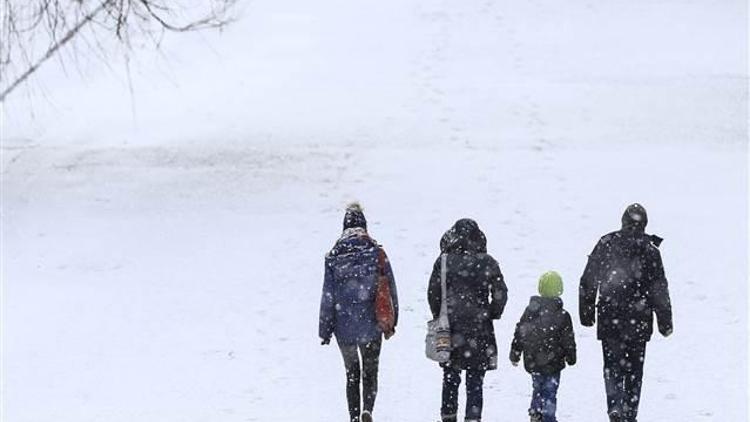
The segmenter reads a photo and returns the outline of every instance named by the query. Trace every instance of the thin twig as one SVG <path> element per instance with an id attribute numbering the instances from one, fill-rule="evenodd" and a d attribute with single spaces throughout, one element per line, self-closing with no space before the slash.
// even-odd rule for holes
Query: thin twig
<path id="1" fill-rule="evenodd" d="M 18 86 L 37 70 L 42 64 L 48 60 L 62 47 L 74 38 L 78 32 L 88 24 L 92 19 L 95 16 L 102 11 L 107 3 L 106 2 L 101 4 L 95 9 L 83 17 L 83 19 L 75 26 L 66 33 L 63 37 L 50 47 L 44 55 L 35 63 L 31 66 L 12 83 L 0 93 L 0 102 L 4 101 L 8 94 L 9 94 Z"/>

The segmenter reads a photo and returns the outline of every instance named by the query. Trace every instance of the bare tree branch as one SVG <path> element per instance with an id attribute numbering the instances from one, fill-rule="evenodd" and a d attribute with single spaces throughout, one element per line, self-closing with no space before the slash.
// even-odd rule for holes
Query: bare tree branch
<path id="1" fill-rule="evenodd" d="M 61 39 L 57 40 L 37 62 L 32 65 L 11 84 L 0 93 L 0 101 L 4 101 L 7 95 L 12 92 L 15 88 L 30 76 L 45 62 L 49 59 L 61 48 L 75 37 L 82 28 L 89 24 L 94 16 L 104 10 L 106 3 L 103 3 L 88 14 L 62 37 Z"/>
<path id="2" fill-rule="evenodd" d="M 150 40 L 157 48 L 165 31 L 174 32 L 183 32 L 223 27 L 231 22 L 230 10 L 238 0 L 206 0 L 210 8 L 198 16 L 188 19 L 174 19 L 176 13 L 185 11 L 176 5 L 176 0 L 165 2 L 161 0 L 0 0 L 0 85 L 0 103 L 4 100 L 52 57 L 58 57 L 62 66 L 67 62 L 76 62 L 76 45 L 81 44 L 86 47 L 98 49 L 100 53 L 106 53 L 102 42 L 107 36 L 130 49 L 133 37 Z M 72 57 L 60 52 L 67 46 L 72 46 Z M 45 52 L 39 57 L 33 52 L 40 48 Z"/>

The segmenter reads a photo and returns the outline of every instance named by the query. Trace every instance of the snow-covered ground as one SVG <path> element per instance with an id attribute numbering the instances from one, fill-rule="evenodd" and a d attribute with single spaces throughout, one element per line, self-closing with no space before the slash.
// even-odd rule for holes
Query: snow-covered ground
<path id="1" fill-rule="evenodd" d="M 343 366 L 337 348 L 318 345 L 317 318 L 324 255 L 339 233 L 344 203 L 355 198 L 364 204 L 373 236 L 386 246 L 394 267 L 403 309 L 398 335 L 384 345 L 376 419 L 381 422 L 437 420 L 441 370 L 423 357 L 427 280 L 442 232 L 461 216 L 474 217 L 487 234 L 490 252 L 500 261 L 511 293 L 505 316 L 496 325 L 502 358 L 507 354 L 513 327 L 543 271 L 556 268 L 564 276 L 566 308 L 577 312 L 577 280 L 597 237 L 616 228 L 627 203 L 642 202 L 650 213 L 650 231 L 665 238 L 662 250 L 673 301 L 676 334 L 649 343 L 641 418 L 645 421 L 747 421 L 748 290 L 747 5 L 741 1 L 533 1 L 521 2 L 408 0 L 368 3 L 347 1 L 259 0 L 244 3 L 242 19 L 224 33 L 166 39 L 167 60 L 142 50 L 131 61 L 134 97 L 120 68 L 82 62 L 80 72 L 64 73 L 53 63 L 41 71 L 31 92 L 21 91 L 3 106 L 2 152 L 2 422 L 346 421 Z M 558 414 L 561 421 L 591 422 L 605 420 L 601 352 L 593 330 L 576 325 L 580 364 L 563 372 Z M 528 375 L 505 362 L 487 377 L 484 420 L 520 421 L 525 418 L 530 386 Z"/>

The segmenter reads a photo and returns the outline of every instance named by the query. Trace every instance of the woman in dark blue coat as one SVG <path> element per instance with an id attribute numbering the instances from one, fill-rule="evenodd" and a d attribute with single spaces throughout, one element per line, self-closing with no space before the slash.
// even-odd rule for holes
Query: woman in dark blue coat
<path id="1" fill-rule="evenodd" d="M 390 264 L 381 247 L 368 235 L 366 220 L 359 204 L 351 204 L 346 211 L 343 226 L 343 233 L 325 259 L 325 276 L 320 308 L 319 335 L 324 345 L 329 344 L 331 337 L 334 333 L 345 364 L 347 379 L 346 387 L 348 407 L 351 422 L 371 422 L 378 384 L 377 380 L 379 357 L 383 332 L 377 321 L 375 308 L 378 278 L 382 273 L 387 277 L 393 306 L 394 328 L 398 320 L 398 302 L 395 282 Z M 360 378 L 362 382 L 362 400 L 360 403 Z"/>
<path id="2" fill-rule="evenodd" d="M 507 299 L 507 288 L 497 261 L 487 253 L 486 239 L 476 222 L 470 219 L 460 219 L 441 239 L 441 253 L 447 255 L 447 269 L 446 273 L 448 316 L 451 331 L 452 349 L 449 361 L 441 365 L 444 371 L 441 414 L 443 422 L 455 422 L 457 418 L 457 398 L 461 371 L 465 369 L 467 397 L 465 422 L 481 421 L 483 379 L 486 371 L 496 369 L 498 356 L 493 324 L 493 320 L 501 318 Z M 428 301 L 434 318 L 438 317 L 441 307 L 441 260 L 439 256 L 434 265 L 428 288 Z"/>

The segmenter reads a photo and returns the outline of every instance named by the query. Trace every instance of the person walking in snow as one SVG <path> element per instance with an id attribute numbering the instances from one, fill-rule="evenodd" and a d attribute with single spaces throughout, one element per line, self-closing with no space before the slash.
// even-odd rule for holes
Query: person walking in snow
<path id="1" fill-rule="evenodd" d="M 441 238 L 441 256 L 435 262 L 429 283 L 428 292 L 429 305 L 434 318 L 438 317 L 441 307 L 442 295 L 441 280 L 442 254 L 446 254 L 446 300 L 451 332 L 451 351 L 449 361 L 440 364 L 443 369 L 442 401 L 441 414 L 443 422 L 457 422 L 458 391 L 461 380 L 461 371 L 466 371 L 466 392 L 467 396 L 465 416 L 465 422 L 477 422 L 481 420 L 483 401 L 483 381 L 486 371 L 497 368 L 497 350 L 493 321 L 501 317 L 507 300 L 507 289 L 498 262 L 487 252 L 485 236 L 472 219 L 461 219 Z"/>
<path id="2" fill-rule="evenodd" d="M 551 271 L 542 275 L 539 281 L 538 289 L 540 296 L 532 296 L 529 303 L 516 327 L 510 351 L 510 360 L 513 365 L 517 366 L 523 354 L 525 370 L 532 376 L 533 391 L 529 414 L 531 422 L 556 422 L 557 391 L 560 383 L 560 374 L 566 365 L 576 365 L 576 347 L 571 317 L 563 307 L 563 302 L 560 296 L 563 291 L 563 281 L 558 273 Z"/>
<path id="3" fill-rule="evenodd" d="M 666 337 L 673 331 L 670 297 L 659 248 L 662 238 L 644 233 L 648 220 L 646 210 L 639 204 L 631 204 L 622 215 L 622 229 L 601 237 L 590 256 L 580 282 L 579 297 L 579 310 L 581 322 L 584 326 L 592 326 L 598 321 L 597 336 L 602 343 L 604 362 L 604 376 L 609 417 L 611 422 L 636 422 L 640 397 L 646 346 L 653 332 L 653 314 L 656 314 L 659 332 Z"/>
<path id="4" fill-rule="evenodd" d="M 351 422 L 372 422 L 372 415 L 378 388 L 378 368 L 382 337 L 388 338 L 394 334 L 398 318 L 398 302 L 396 286 L 391 266 L 383 249 L 367 232 L 367 224 L 362 208 L 357 203 L 348 205 L 345 214 L 342 234 L 325 258 L 325 274 L 320 308 L 319 335 L 323 345 L 328 345 L 334 333 L 343 358 L 346 374 L 346 394 Z M 363 398 L 360 397 L 360 378 Z M 383 312 L 390 313 L 383 317 Z"/>

